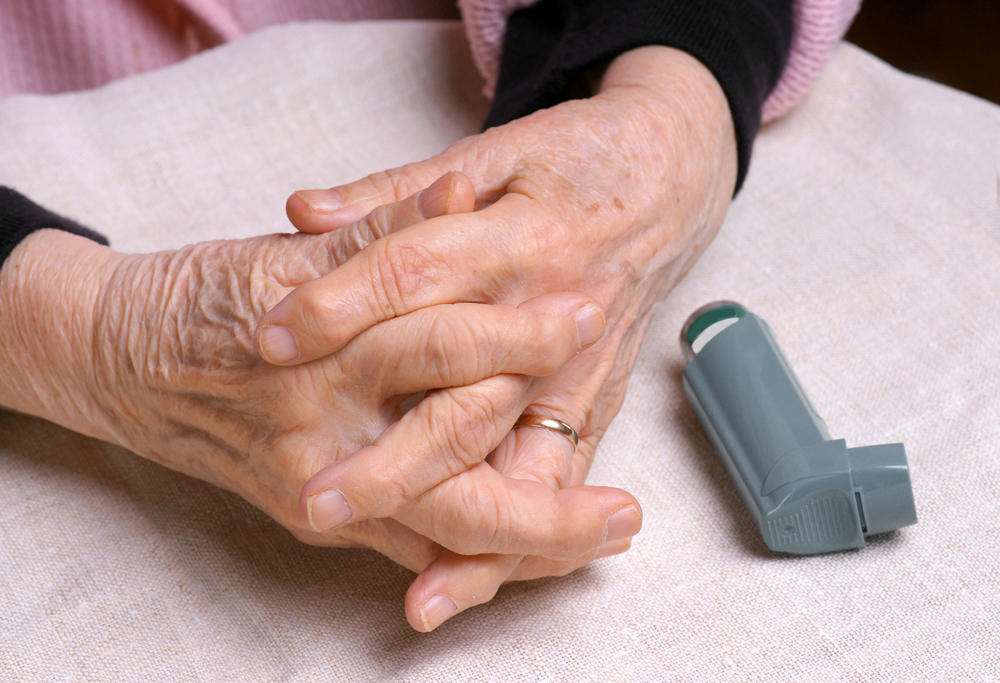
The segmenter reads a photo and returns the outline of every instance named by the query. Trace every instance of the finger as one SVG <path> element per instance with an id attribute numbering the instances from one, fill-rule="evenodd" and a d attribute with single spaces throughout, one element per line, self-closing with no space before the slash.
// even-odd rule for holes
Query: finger
<path id="1" fill-rule="evenodd" d="M 601 338 L 605 325 L 603 313 L 591 298 L 579 293 L 558 293 L 534 298 L 518 306 L 475 304 L 455 304 L 430 307 L 376 326 L 358 336 L 336 355 L 340 366 L 368 385 L 380 387 L 380 395 L 386 397 L 414 394 L 428 389 L 464 386 L 498 374 L 516 374 L 540 377 L 554 374 L 569 360 Z M 379 358 L 381 362 L 371 363 L 373 357 Z"/>
<path id="2" fill-rule="evenodd" d="M 554 488 L 582 485 L 594 451 L 606 425 L 600 414 L 607 403 L 594 394 L 594 381 L 579 381 L 593 373 L 574 371 L 561 373 L 559 384 L 535 399 L 537 403 L 526 408 L 525 412 L 550 416 L 574 425 L 582 424 L 579 445 L 575 450 L 562 434 L 536 427 L 514 429 L 492 455 L 491 464 L 509 477 L 532 478 Z M 525 557 L 515 566 L 514 556 L 506 555 L 463 557 L 446 550 L 420 574 L 407 596 L 407 615 L 414 627 L 421 630 L 435 627 L 454 614 L 491 599 L 503 582 L 566 574 L 593 560 L 625 552 L 631 545 L 630 537 L 605 542 L 601 547 L 572 560 L 557 560 L 536 556 Z M 605 379 L 607 369 L 598 364 L 593 369 L 599 379 Z M 612 414 L 617 411 L 618 403 L 612 403 Z"/>
<path id="3" fill-rule="evenodd" d="M 551 560 L 546 558 L 496 554 L 472 556 L 459 555 L 446 550 L 421 573 L 408 590 L 405 603 L 408 622 L 418 631 L 432 630 L 457 613 L 491 600 L 503 583 L 515 580 L 524 580 L 548 576 L 563 576 L 596 559 L 625 552 L 630 547 L 631 537 L 604 542 L 600 547 L 571 560 Z M 493 465 L 509 477 L 532 479 L 556 488 L 560 488 L 560 482 L 569 479 L 569 466 L 574 448 L 571 442 L 562 435 L 540 428 L 522 427 L 511 432 L 493 454 Z"/>
<path id="4" fill-rule="evenodd" d="M 433 182 L 429 187 L 398 201 L 377 206 L 359 220 L 331 233 L 332 242 L 330 249 L 335 265 L 340 265 L 369 244 L 387 235 L 428 219 L 450 214 L 471 213 L 475 204 L 475 192 L 469 177 L 457 172 L 448 172 Z M 295 194 L 289 200 L 289 205 L 299 209 Z"/>
<path id="5" fill-rule="evenodd" d="M 408 621 L 415 630 L 427 632 L 436 628 L 456 614 L 493 599 L 499 588 L 527 559 L 523 555 L 497 554 L 465 556 L 444 549 L 438 558 L 431 562 L 410 586 L 405 599 L 405 608 Z M 506 476 L 538 481 L 547 484 L 554 490 L 558 489 L 558 477 L 550 476 L 553 468 L 545 465 L 538 459 L 526 460 L 513 457 L 519 442 L 523 445 L 533 442 L 538 446 L 544 446 L 549 437 L 542 429 L 520 428 L 512 430 L 495 450 L 492 456 L 492 466 Z M 559 435 L 551 435 L 559 438 L 564 444 L 547 444 L 561 450 L 557 453 L 557 461 L 568 464 L 574 447 L 570 441 Z M 540 559 L 536 571 L 552 570 L 557 572 L 565 562 Z M 566 468 L 556 465 L 560 471 Z"/>
<path id="6" fill-rule="evenodd" d="M 365 243 L 369 242 L 423 220 L 449 214 L 471 212 L 475 206 L 475 190 L 470 179 L 461 172 L 447 171 L 428 186 L 407 196 L 392 199 L 376 205 L 350 222 L 329 229 L 317 230 L 300 229 L 301 232 L 317 234 L 351 232 L 365 238 Z M 293 223 L 309 225 L 307 220 L 304 224 L 302 216 L 310 217 L 317 214 L 300 198 L 300 194 L 293 194 L 286 203 L 286 211 Z M 307 191 L 324 193 L 332 190 Z"/>
<path id="7" fill-rule="evenodd" d="M 299 261 L 304 255 L 316 268 L 308 279 L 293 282 L 298 288 L 333 271 L 370 244 L 385 236 L 429 219 L 449 214 L 466 213 L 472 210 L 474 205 L 474 191 L 468 178 L 460 173 L 447 173 L 424 190 L 392 204 L 380 205 L 361 219 L 322 238 L 325 242 L 321 248 L 303 252 L 299 242 L 287 241 L 287 248 L 293 250 L 292 256 Z M 295 361 L 299 356 L 295 337 L 283 326 L 265 321 L 259 322 L 255 331 L 254 341 L 262 358 L 275 364 L 283 364 Z M 299 361 L 311 360 L 328 354 L 317 354 Z"/>
<path id="8" fill-rule="evenodd" d="M 566 575 L 595 560 L 627 552 L 631 545 L 631 537 L 607 542 L 596 549 L 571 560 L 558 561 L 535 556 L 505 555 L 493 554 L 468 557 L 445 551 L 426 568 L 411 585 L 406 594 L 405 605 L 407 620 L 415 630 L 426 632 L 433 630 L 458 613 L 492 600 L 503 583 Z"/>
<path id="9" fill-rule="evenodd" d="M 450 170 L 460 170 L 470 178 L 476 190 L 477 200 L 480 204 L 493 202 L 502 195 L 521 158 L 531 152 L 523 146 L 525 140 L 511 135 L 510 126 L 492 128 L 484 133 L 459 140 L 442 153 L 431 158 L 373 174 L 354 182 L 328 189 L 298 191 L 288 202 L 288 215 L 294 226 L 302 232 L 321 233 L 340 228 L 356 220 L 377 206 L 395 202 L 416 192 Z"/>
<path id="10" fill-rule="evenodd" d="M 541 483 L 506 478 L 481 461 L 513 424 L 518 399 L 504 398 L 518 393 L 518 377 L 497 376 L 475 384 L 476 393 L 449 400 L 448 394 L 459 390 L 445 390 L 432 393 L 368 447 L 316 474 L 304 485 L 299 502 L 302 521 L 317 532 L 326 532 L 365 518 L 393 516 L 418 533 L 460 554 L 513 553 L 540 555 L 555 559 L 571 559 L 601 545 L 613 530 L 612 538 L 635 535 L 642 521 L 638 503 L 628 492 L 606 487 L 576 487 L 556 492 Z M 437 419 L 443 410 L 446 420 Z"/>
<path id="11" fill-rule="evenodd" d="M 568 560 L 595 549 L 607 541 L 634 536 L 641 527 L 641 509 L 634 497 L 622 490 L 608 487 L 581 486 L 555 491 L 538 482 L 506 478 L 483 462 L 461 474 L 445 481 L 393 516 L 415 531 L 460 554 L 471 555 L 490 553 L 537 555 L 556 560 Z"/>
<path id="12" fill-rule="evenodd" d="M 598 546 L 603 540 L 608 517 L 615 510 L 636 503 L 630 495 L 620 490 L 582 487 L 556 492 L 536 482 L 508 480 L 482 461 L 496 447 L 522 410 L 525 391 L 532 379 L 502 374 L 471 385 L 432 392 L 366 448 L 318 472 L 302 488 L 299 512 L 304 522 L 321 533 L 364 518 L 395 516 L 414 530 L 463 555 L 493 552 L 539 554 L 560 559 L 569 559 Z"/>
<path id="13" fill-rule="evenodd" d="M 534 380 L 524 376 L 507 374 L 489 377 L 472 385 L 442 389 L 429 394 L 367 447 L 317 472 L 303 487 L 300 498 L 300 516 L 309 527 L 319 532 L 326 532 L 364 519 L 391 517 L 404 508 L 413 505 L 421 496 L 450 479 L 480 465 L 505 437 L 524 408 L 526 394 Z M 457 501 L 471 502 L 488 491 L 475 491 L 473 481 L 454 492 L 455 500 L 444 498 L 450 515 L 459 516 L 471 511 L 455 510 Z M 503 477 L 487 466 L 477 479 L 496 475 L 486 483 L 500 488 L 499 495 L 508 496 Z M 435 510 L 429 509 L 425 514 L 431 519 L 435 518 Z M 432 539 L 443 543 L 430 528 Z M 464 528 L 472 523 L 467 519 L 460 523 Z M 515 496 L 528 495 L 516 491 Z"/>
<path id="14" fill-rule="evenodd" d="M 505 287 L 513 287 L 528 275 L 521 268 L 523 259 L 512 257 L 509 252 L 529 249 L 527 245 L 509 245 L 497 237 L 507 222 L 533 220 L 528 198 L 511 195 L 486 210 L 460 216 L 443 216 L 429 220 L 376 241 L 334 270 L 295 289 L 261 318 L 254 339 L 267 329 L 269 337 L 287 336 L 289 352 L 284 355 L 285 363 L 303 362 L 326 356 L 338 350 L 362 331 L 378 323 L 431 305 L 458 302 L 501 301 Z M 483 236 L 494 236 L 485 245 Z"/>
<path id="15" fill-rule="evenodd" d="M 406 618 L 415 631 L 430 632 L 455 615 L 472 607 L 492 600 L 503 581 L 514 572 L 523 557 L 519 555 L 490 554 L 467 557 L 446 550 L 426 568 L 409 587 L 405 599 Z"/>
<path id="16" fill-rule="evenodd" d="M 534 426 L 519 426 L 513 430 L 495 450 L 491 457 L 491 465 L 506 476 L 514 478 L 527 478 L 545 484 L 555 491 L 569 486 L 572 464 L 576 446 L 569 437 L 546 428 Z M 541 415 L 557 419 L 569 425 L 581 425 L 585 419 L 546 407 L 540 407 L 534 404 L 525 408 L 524 415 Z"/>
<path id="17" fill-rule="evenodd" d="M 365 519 L 389 517 L 440 483 L 481 463 L 510 429 L 523 404 L 522 396 L 533 381 L 523 375 L 497 375 L 465 387 L 448 388 L 430 393 L 367 447 L 317 472 L 303 487 L 300 498 L 300 516 L 309 527 L 321 533 Z"/>
<path id="18" fill-rule="evenodd" d="M 395 202 L 416 192 L 450 170 L 460 170 L 471 179 L 480 203 L 492 202 L 501 196 L 518 158 L 525 151 L 505 132 L 494 129 L 483 134 L 467 137 L 455 143 L 442 153 L 431 158 L 373 174 L 351 183 L 324 190 L 307 190 L 296 192 L 287 204 L 289 220 L 302 232 L 321 233 L 340 228 L 356 220 L 377 206 Z"/>
<path id="19" fill-rule="evenodd" d="M 378 206 L 395 203 L 416 193 L 434 180 L 450 172 L 445 160 L 435 158 L 423 163 L 372 175 L 350 184 L 329 189 L 301 190 L 291 195 L 286 203 L 286 214 L 294 226 L 302 232 L 317 234 L 329 232 L 350 224 Z M 471 182 L 460 186 L 454 196 L 464 201 L 469 196 L 475 201 L 473 186 Z M 465 174 L 456 174 L 467 180 Z"/>

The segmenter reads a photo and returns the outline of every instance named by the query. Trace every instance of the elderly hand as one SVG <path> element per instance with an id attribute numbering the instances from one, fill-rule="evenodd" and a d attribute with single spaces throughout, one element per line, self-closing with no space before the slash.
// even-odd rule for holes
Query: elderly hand
<path id="1" fill-rule="evenodd" d="M 169 467 L 206 480 L 240 494 L 306 542 L 327 545 L 366 545 L 419 572 L 446 548 L 459 553 L 525 553 L 563 564 L 594 553 L 606 540 L 612 514 L 637 510 L 633 497 L 615 489 L 582 487 L 556 493 L 542 484 L 505 478 L 490 467 L 454 466 L 463 472 L 389 519 L 360 521 L 321 535 L 299 516 L 300 490 L 317 471 L 370 444 L 400 416 L 399 404 L 409 395 L 434 388 L 407 416 L 415 437 L 408 447 L 431 454 L 441 433 L 490 441 L 494 429 L 509 430 L 510 423 L 495 417 L 510 409 L 483 397 L 521 375 L 550 375 L 604 331 L 600 310 L 588 296 L 570 293 L 542 296 L 517 306 L 474 304 L 430 306 L 410 315 L 371 327 L 328 358 L 292 367 L 278 367 L 262 362 L 250 338 L 262 314 L 299 285 L 330 272 L 367 242 L 441 212 L 471 209 L 471 188 L 449 175 L 422 195 L 375 212 L 361 223 L 329 235 L 273 235 L 245 240 L 202 243 L 171 252 L 127 256 L 67 233 L 44 229 L 23 240 L 0 269 L 0 345 L 6 353 L 0 368 L 0 404 L 121 445 Z M 475 413 L 479 424 L 451 424 Z"/>
<path id="2" fill-rule="evenodd" d="M 271 361 L 295 364 L 332 353 L 371 325 L 438 304 L 465 301 L 516 304 L 549 291 L 584 291 L 602 304 L 608 327 L 603 339 L 545 382 L 505 382 L 490 398 L 498 425 L 489 438 L 453 443 L 456 455 L 440 459 L 448 445 L 422 452 L 411 448 L 405 461 L 394 459 L 420 431 L 402 421 L 381 437 L 378 445 L 329 467 L 305 486 L 304 498 L 336 490 L 345 496 L 355 520 L 392 514 L 455 473 L 457 459 L 474 468 L 498 443 L 520 410 L 556 417 L 579 430 L 581 443 L 571 456 L 563 437 L 537 429 L 519 429 L 514 444 L 504 449 L 511 469 L 526 468 L 553 490 L 582 484 L 598 442 L 620 406 L 643 335 L 659 302 L 695 261 L 720 228 L 733 192 L 737 168 L 735 136 L 726 98 L 711 73 L 691 56 L 668 47 L 644 47 L 622 55 L 609 65 L 596 96 L 566 103 L 460 141 L 438 156 L 328 190 L 301 191 L 288 200 L 288 217 L 302 232 L 319 233 L 337 229 L 380 204 L 405 196 L 448 170 L 462 171 L 473 180 L 481 210 L 408 227 L 377 241 L 336 270 L 297 289 L 263 317 L 260 327 L 284 329 L 294 341 L 294 352 Z M 447 555 L 421 575 L 407 600 L 411 623 L 428 629 L 441 622 L 425 618 L 422 602 L 441 594 L 451 602 L 444 615 L 488 599 L 517 564 L 510 558 L 463 560 Z M 518 392 L 519 400 L 511 401 L 504 392 Z"/>

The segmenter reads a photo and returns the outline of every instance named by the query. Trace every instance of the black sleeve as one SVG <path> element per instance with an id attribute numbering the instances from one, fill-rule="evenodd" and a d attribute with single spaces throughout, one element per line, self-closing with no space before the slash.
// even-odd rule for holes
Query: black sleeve
<path id="1" fill-rule="evenodd" d="M 681 49 L 698 59 L 713 73 L 727 97 L 735 127 L 739 163 L 736 189 L 740 188 L 747 172 L 753 141 L 759 129 L 763 102 L 777 83 L 786 62 L 792 36 L 792 0 L 542 0 L 534 6 L 513 13 L 508 22 L 495 96 L 485 127 L 499 125 L 566 100 L 586 95 L 579 90 L 584 72 L 628 50 L 645 45 L 662 45 Z"/>
<path id="2" fill-rule="evenodd" d="M 17 245 L 33 232 L 46 228 L 55 228 L 88 238 L 106 246 L 110 243 L 106 238 L 68 219 L 57 215 L 41 207 L 14 190 L 0 186 L 0 266 L 4 262 Z"/>

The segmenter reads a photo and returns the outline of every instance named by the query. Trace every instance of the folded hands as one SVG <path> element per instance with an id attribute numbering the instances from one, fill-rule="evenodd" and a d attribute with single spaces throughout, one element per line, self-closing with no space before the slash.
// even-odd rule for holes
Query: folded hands
<path id="1" fill-rule="evenodd" d="M 691 57 L 669 48 L 639 48 L 613 61 L 595 97 L 569 102 L 458 142 L 436 157 L 329 190 L 303 191 L 289 198 L 287 213 L 301 234 L 202 243 L 176 251 L 145 255 L 122 255 L 73 235 L 44 230 L 24 240 L 0 270 L 0 301 L 8 310 L 0 337 L 12 360 L 0 369 L 0 403 L 122 445 L 163 464 L 238 492 L 308 544 L 370 546 L 420 574 L 406 595 L 407 618 L 415 628 L 429 631 L 457 612 L 490 599 L 504 581 L 564 574 L 598 557 L 623 552 L 642 523 L 639 502 L 623 490 L 583 485 L 598 443 L 620 406 L 643 335 L 656 307 L 718 231 L 731 198 L 736 166 L 734 133 L 725 98 L 709 72 Z M 579 447 L 550 430 L 512 427 L 522 412 L 552 416 L 579 431 Z"/>

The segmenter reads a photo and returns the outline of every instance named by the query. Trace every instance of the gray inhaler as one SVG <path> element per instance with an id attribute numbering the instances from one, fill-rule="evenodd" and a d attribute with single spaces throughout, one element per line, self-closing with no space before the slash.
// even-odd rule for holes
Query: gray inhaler
<path id="1" fill-rule="evenodd" d="M 844 439 L 832 440 L 825 422 L 819 417 L 777 343 L 772 331 L 765 321 L 734 302 L 722 301 L 708 304 L 691 315 L 681 332 L 681 344 L 689 361 L 683 372 L 683 385 L 692 406 L 767 545 L 773 551 L 797 554 L 818 554 L 863 547 L 867 536 L 892 531 L 918 522 L 905 451 L 902 443 L 848 449 Z"/>

